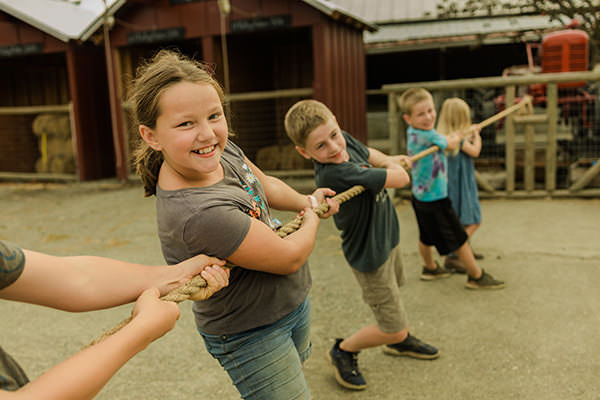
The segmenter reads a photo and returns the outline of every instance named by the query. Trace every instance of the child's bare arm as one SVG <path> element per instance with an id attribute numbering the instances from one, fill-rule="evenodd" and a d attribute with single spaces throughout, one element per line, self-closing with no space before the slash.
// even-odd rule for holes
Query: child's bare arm
<path id="1" fill-rule="evenodd" d="M 456 149 L 459 145 L 462 139 L 462 137 L 456 132 L 454 132 L 446 136 L 447 141 L 447 145 L 446 149 L 448 150 L 452 150 Z"/>
<path id="2" fill-rule="evenodd" d="M 0 291 L 0 298 L 37 304 L 64 310 L 77 312 L 95 310 L 120 305 L 133 301 L 148 287 L 158 287 L 163 295 L 179 286 L 200 272 L 206 278 L 204 269 L 212 265 L 223 265 L 223 261 L 215 258 L 199 255 L 174 266 L 149 266 L 95 256 L 77 256 L 59 257 L 24 249 L 25 263 L 22 275 L 11 285 Z"/>
<path id="3" fill-rule="evenodd" d="M 159 300 L 159 291 L 155 288 L 144 291 L 139 298 L 134 308 L 132 321 L 119 331 L 97 344 L 83 350 L 52 368 L 35 380 L 29 383 L 16 392 L 8 392 L 0 391 L 0 399 L 37 399 L 60 400 L 77 400 L 92 399 L 115 373 L 130 359 L 145 348 L 153 341 L 172 329 L 179 316 L 179 309 L 176 303 Z"/>
<path id="4" fill-rule="evenodd" d="M 393 156 L 389 156 L 376 149 L 369 148 L 369 156 L 368 160 L 370 164 L 377 168 L 385 168 L 387 173 L 384 187 L 389 188 L 400 188 L 405 186 L 410 182 L 410 178 L 403 166 L 403 164 L 410 163 L 408 157 L 400 155 Z"/>
<path id="5" fill-rule="evenodd" d="M 246 163 L 250 166 L 253 172 L 263 186 L 270 207 L 278 210 L 287 211 L 299 211 L 307 207 L 312 208 L 314 205 L 309 196 L 301 194 L 279 179 L 275 177 L 264 174 L 260 168 L 246 158 Z M 325 200 L 329 206 L 329 211 L 321 217 L 325 218 L 335 214 L 339 209 L 339 203 L 329 197 L 335 195 L 335 191 L 327 188 L 318 188 L 312 195 L 319 204 Z"/>
<path id="6" fill-rule="evenodd" d="M 479 127 L 475 125 L 472 129 L 473 129 L 472 133 L 464 140 L 461 149 L 463 152 L 473 158 L 477 158 L 481 152 L 482 144 L 482 140 L 480 135 L 480 131 Z"/>
<path id="7" fill-rule="evenodd" d="M 309 207 L 303 211 L 303 222 L 300 228 L 284 238 L 281 238 L 265 224 L 255 219 L 251 219 L 250 229 L 241 244 L 232 255 L 227 259 L 237 265 L 249 269 L 284 275 L 296 272 L 307 260 L 314 246 L 319 220 L 315 213 Z"/>

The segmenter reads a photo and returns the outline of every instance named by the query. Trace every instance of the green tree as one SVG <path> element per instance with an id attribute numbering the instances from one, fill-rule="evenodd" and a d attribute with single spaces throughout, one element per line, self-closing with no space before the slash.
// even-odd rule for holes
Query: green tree
<path id="1" fill-rule="evenodd" d="M 587 32 L 590 38 L 590 51 L 593 65 L 599 52 L 598 47 L 600 43 L 600 0 L 465 0 L 461 1 L 451 0 L 441 0 L 437 5 L 437 18 L 455 18 L 480 16 L 517 15 L 547 15 L 550 21 L 560 21 L 566 25 L 572 20 L 578 21 L 581 29 Z"/>

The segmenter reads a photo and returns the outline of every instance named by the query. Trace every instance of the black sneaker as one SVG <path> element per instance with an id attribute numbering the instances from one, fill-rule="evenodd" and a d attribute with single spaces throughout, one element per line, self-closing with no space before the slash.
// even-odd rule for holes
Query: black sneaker
<path id="1" fill-rule="evenodd" d="M 433 346 L 423 342 L 409 333 L 405 340 L 399 343 L 384 346 L 383 351 L 388 354 L 399 356 L 406 356 L 419 359 L 435 359 L 439 357 L 440 353 L 438 349 Z"/>
<path id="2" fill-rule="evenodd" d="M 423 266 L 422 273 L 420 279 L 429 281 L 448 277 L 452 274 L 448 270 L 440 266 L 438 262 L 436 260 L 435 265 L 436 263 L 436 269 L 434 270 L 430 270 Z"/>
<path id="3" fill-rule="evenodd" d="M 331 350 L 327 354 L 328 359 L 334 367 L 336 380 L 343 387 L 356 390 L 364 390 L 367 386 L 366 382 L 358 369 L 358 352 L 348 352 L 340 349 L 339 344 L 344 340 L 341 338 L 337 338 L 335 343 Z"/>
<path id="4" fill-rule="evenodd" d="M 504 281 L 501 281 L 494 278 L 489 274 L 482 269 L 482 274 L 480 278 L 476 279 L 468 275 L 468 279 L 464 286 L 469 289 L 500 289 L 504 288 Z"/>

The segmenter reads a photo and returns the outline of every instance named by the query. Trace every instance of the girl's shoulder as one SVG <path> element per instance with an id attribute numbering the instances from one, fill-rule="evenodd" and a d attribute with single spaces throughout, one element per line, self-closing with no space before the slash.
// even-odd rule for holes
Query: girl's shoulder
<path id="1" fill-rule="evenodd" d="M 230 139 L 228 139 L 226 145 L 224 149 L 224 154 L 232 155 L 233 156 L 245 158 L 245 155 L 242 149 Z"/>

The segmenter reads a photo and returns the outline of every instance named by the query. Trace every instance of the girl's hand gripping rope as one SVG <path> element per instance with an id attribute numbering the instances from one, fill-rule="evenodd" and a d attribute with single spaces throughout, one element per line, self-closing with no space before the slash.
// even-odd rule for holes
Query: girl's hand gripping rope
<path id="1" fill-rule="evenodd" d="M 311 209 L 318 209 L 316 208 L 324 209 L 323 203 L 326 203 L 328 207 L 324 212 L 316 214 L 321 218 L 327 218 L 335 214 L 339 211 L 339 202 L 333 196 L 335 196 L 336 192 L 328 188 L 317 188 L 311 196 L 316 200 L 316 204 L 311 204 Z"/>

